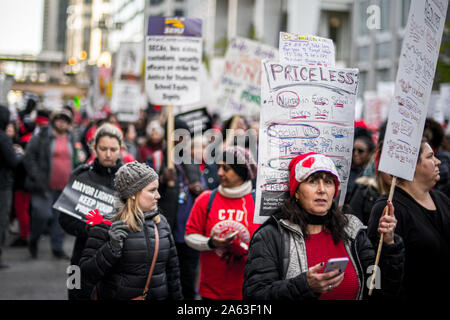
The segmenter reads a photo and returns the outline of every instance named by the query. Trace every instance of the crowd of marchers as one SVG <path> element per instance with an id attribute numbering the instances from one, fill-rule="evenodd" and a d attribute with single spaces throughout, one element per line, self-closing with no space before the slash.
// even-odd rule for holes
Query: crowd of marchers
<path id="1" fill-rule="evenodd" d="M 167 120 L 160 107 L 151 105 L 140 113 L 139 120 L 133 123 L 120 123 L 114 114 L 104 110 L 91 118 L 68 105 L 48 112 L 37 100 L 29 99 L 21 111 L 0 105 L 0 269 L 15 267 L 1 255 L 5 247 L 27 247 L 31 259 L 39 259 L 41 235 L 48 234 L 54 259 L 68 259 L 81 270 L 81 287 L 68 290 L 68 299 L 128 300 L 132 299 L 239 300 L 243 299 L 278 300 L 434 299 L 441 297 L 442 289 L 450 287 L 450 279 L 445 276 L 450 257 L 450 129 L 431 119 L 426 120 L 413 180 L 397 179 L 391 202 L 388 198 L 393 176 L 378 170 L 386 123 L 377 130 L 369 130 L 363 121 L 355 122 L 352 160 L 344 206 L 338 206 L 337 198 L 343 182 L 332 160 L 324 154 L 311 152 L 295 156 L 289 163 L 289 192 L 282 206 L 261 225 L 254 223 L 257 168 L 257 154 L 250 147 L 245 134 L 252 128 L 257 136 L 259 121 L 239 115 L 224 120 L 217 114 L 210 114 L 213 130 L 222 143 L 215 151 L 215 162 L 206 161 L 206 148 L 214 136 L 181 137 L 175 144 L 189 141 L 188 158 L 195 160 L 168 165 Z M 83 220 L 55 209 L 53 205 L 73 177 L 114 190 L 115 201 L 113 213 L 96 216 L 94 211 Z M 379 276 L 373 294 L 369 295 L 368 279 L 374 266 L 379 244 L 382 248 L 378 263 Z M 63 251 L 66 235 L 76 237 L 71 254 Z M 341 258 L 347 263 L 328 270 L 328 259 Z M 175 118 L 174 129 L 191 130 L 185 122 Z"/>

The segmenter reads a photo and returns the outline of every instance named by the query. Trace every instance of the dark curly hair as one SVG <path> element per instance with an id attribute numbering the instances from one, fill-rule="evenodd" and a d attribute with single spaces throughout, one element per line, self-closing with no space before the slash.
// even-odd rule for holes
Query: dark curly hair
<path id="1" fill-rule="evenodd" d="M 348 223 L 348 219 L 343 212 L 333 200 L 331 207 L 327 215 L 329 216 L 325 221 L 324 227 L 330 231 L 335 244 L 338 244 L 340 240 L 345 241 L 349 239 L 344 229 Z M 282 212 L 291 223 L 297 224 L 300 228 L 306 239 L 309 235 L 307 229 L 310 214 L 296 200 L 295 196 L 286 198 L 281 208 Z M 313 179 L 319 176 L 323 177 L 325 175 L 335 179 L 331 174 L 323 172 L 318 172 L 311 175 L 308 179 Z"/>

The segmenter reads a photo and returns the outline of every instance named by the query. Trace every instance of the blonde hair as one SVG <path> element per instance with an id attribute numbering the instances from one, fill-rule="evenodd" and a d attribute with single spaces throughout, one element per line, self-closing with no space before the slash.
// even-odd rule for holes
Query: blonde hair
<path id="1" fill-rule="evenodd" d="M 136 232 L 141 231 L 144 224 L 145 219 L 144 214 L 138 205 L 140 193 L 140 191 L 132 197 L 131 197 L 126 200 L 125 204 L 120 207 L 112 219 L 113 221 L 122 220 L 129 227 L 131 231 Z M 157 225 L 160 221 L 160 218 L 158 214 L 153 219 Z"/>

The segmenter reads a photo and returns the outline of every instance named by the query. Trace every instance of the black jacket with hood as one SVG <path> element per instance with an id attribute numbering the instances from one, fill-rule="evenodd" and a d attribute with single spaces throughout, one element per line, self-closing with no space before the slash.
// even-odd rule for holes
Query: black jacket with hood
<path id="1" fill-rule="evenodd" d="M 31 139 L 27 145 L 25 152 L 24 163 L 26 171 L 25 186 L 30 192 L 44 194 L 51 188 L 49 186 L 52 167 L 52 157 L 56 141 L 53 131 L 53 127 L 50 125 L 43 128 L 35 135 Z M 78 158 L 75 149 L 75 139 L 72 133 L 67 131 L 68 145 L 71 161 L 71 170 L 79 164 Z"/>
<path id="2" fill-rule="evenodd" d="M 0 104 L 0 190 L 8 189 L 12 187 L 14 183 L 14 170 L 19 164 L 22 158 L 23 157 L 17 154 L 13 147 L 13 143 L 10 137 L 5 132 L 8 122 L 9 122 L 10 112 L 8 108 Z"/>
<path id="3" fill-rule="evenodd" d="M 122 160 L 119 159 L 114 167 L 105 167 L 100 164 L 97 157 L 92 165 L 83 164 L 78 167 L 72 172 L 71 177 L 78 177 L 83 178 L 97 185 L 101 185 L 115 191 L 114 184 L 114 178 L 117 171 L 123 164 Z M 88 236 L 88 230 L 90 226 L 78 219 L 66 214 L 59 214 L 59 222 L 61 226 L 67 233 L 76 237 L 71 259 L 71 265 L 78 265 Z"/>
<path id="4" fill-rule="evenodd" d="M 103 223 L 92 227 L 89 232 L 89 236 L 80 261 L 81 275 L 81 298 L 91 298 L 96 285 L 99 300 L 129 300 L 142 295 L 153 257 L 155 245 L 154 220 L 155 214 L 145 216 L 145 224 L 142 230 L 138 232 L 130 232 L 124 241 L 121 253 L 115 253 L 109 243 L 110 238 L 108 232 L 110 226 Z M 169 226 L 164 216 L 160 215 L 161 221 L 157 224 L 159 237 L 159 249 L 154 271 L 152 275 L 147 300 L 182 300 L 178 258 L 174 240 Z"/>

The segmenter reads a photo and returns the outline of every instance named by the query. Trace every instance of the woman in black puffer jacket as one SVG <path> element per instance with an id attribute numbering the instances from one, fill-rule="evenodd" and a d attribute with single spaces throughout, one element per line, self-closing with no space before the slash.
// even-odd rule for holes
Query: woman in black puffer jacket
<path id="1" fill-rule="evenodd" d="M 82 279 L 81 284 L 82 297 L 93 298 L 95 294 L 100 299 L 128 300 L 133 299 L 143 294 L 155 250 L 155 223 L 159 237 L 159 246 L 155 267 L 151 277 L 148 294 L 144 296 L 146 300 L 182 299 L 177 252 L 169 224 L 165 218 L 159 214 L 157 203 L 160 198 L 158 191 L 158 176 L 153 169 L 146 165 L 138 162 L 133 162 L 122 166 L 118 171 L 115 178 L 115 187 L 122 203 L 117 212 L 112 218 L 112 226 L 107 225 L 108 221 L 92 227 L 80 263 Z"/>
<path id="2" fill-rule="evenodd" d="M 104 191 L 111 194 L 115 192 L 114 181 L 115 174 L 123 164 L 120 158 L 120 150 L 123 143 L 121 131 L 113 125 L 109 124 L 103 124 L 96 132 L 94 140 L 94 149 L 97 156 L 92 165 L 83 164 L 78 167 L 71 173 L 71 178 L 75 177 L 79 180 L 84 181 L 88 181 L 96 185 L 100 188 L 105 187 Z M 67 233 L 76 237 L 72 253 L 71 264 L 78 266 L 84 248 L 88 237 L 88 231 L 90 226 L 83 221 L 67 214 L 59 214 L 59 222 L 61 226 Z M 74 288 L 69 290 L 68 295 L 69 300 L 77 300 L 80 289 Z"/>

